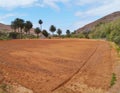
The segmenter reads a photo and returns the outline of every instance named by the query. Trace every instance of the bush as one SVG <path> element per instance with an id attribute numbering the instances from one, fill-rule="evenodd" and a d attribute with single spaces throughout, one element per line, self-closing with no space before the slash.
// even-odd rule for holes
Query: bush
<path id="1" fill-rule="evenodd" d="M 4 84 L 4 83 L 0 85 L 0 88 L 4 91 L 6 92 L 7 90 L 7 84 Z"/>
<path id="2" fill-rule="evenodd" d="M 111 81 L 110 86 L 111 88 L 115 83 L 117 81 L 116 76 L 115 72 L 114 74 L 113 72 Z"/>
<path id="3" fill-rule="evenodd" d="M 10 32 L 9 34 L 9 38 L 14 39 L 18 39 L 20 36 L 20 34 L 16 32 Z"/>
<path id="4" fill-rule="evenodd" d="M 34 35 L 29 34 L 31 35 L 23 35 L 22 38 L 25 39 L 34 39 L 38 37 Z"/>
<path id="5" fill-rule="evenodd" d="M 120 45 L 120 19 L 117 19 L 117 20 L 107 23 L 107 22 L 103 24 L 101 24 L 101 23 L 93 28 L 92 29 L 92 30 L 89 34 L 89 36 L 88 34 L 89 38 L 98 39 L 107 39 L 107 40 L 115 42 L 116 44 Z"/>
<path id="6" fill-rule="evenodd" d="M 65 35 L 61 35 L 61 38 L 67 38 L 67 36 Z"/>
<path id="7" fill-rule="evenodd" d="M 8 40 L 9 38 L 9 34 L 4 32 L 0 32 L 0 40 Z"/>
<path id="8" fill-rule="evenodd" d="M 69 37 L 74 38 L 85 38 L 85 35 L 82 33 L 78 34 L 73 34 Z"/>

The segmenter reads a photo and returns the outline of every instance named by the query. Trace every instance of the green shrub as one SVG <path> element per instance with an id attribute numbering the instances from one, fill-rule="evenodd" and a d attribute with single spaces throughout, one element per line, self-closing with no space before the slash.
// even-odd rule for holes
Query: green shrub
<path id="1" fill-rule="evenodd" d="M 81 38 L 85 38 L 85 35 L 81 33 L 76 37 Z"/>
<path id="2" fill-rule="evenodd" d="M 61 38 L 67 38 L 67 36 L 65 35 L 61 35 Z"/>
<path id="3" fill-rule="evenodd" d="M 0 32 L 0 40 L 8 40 L 9 38 L 9 34 L 5 32 Z"/>
<path id="4" fill-rule="evenodd" d="M 117 79 L 116 78 L 116 74 L 114 72 L 112 75 L 111 84 L 110 82 L 110 87 L 111 87 L 116 83 Z"/>
<path id="5" fill-rule="evenodd" d="M 29 35 L 24 34 L 22 37 L 24 39 L 33 39 L 37 38 L 37 36 L 30 34 L 31 35 L 27 34 Z"/>
<path id="6" fill-rule="evenodd" d="M 7 84 L 2 83 L 0 86 L 0 90 L 2 90 L 0 92 L 3 93 L 7 93 Z"/>
<path id="7" fill-rule="evenodd" d="M 85 38 L 85 35 L 82 33 L 78 33 L 80 34 L 73 34 L 69 37 L 72 38 Z"/>
<path id="8" fill-rule="evenodd" d="M 120 19 L 117 19 L 117 20 L 109 22 L 108 24 L 108 22 L 104 23 L 100 24 L 102 23 L 100 23 L 94 27 L 93 27 L 91 32 L 90 32 L 88 36 L 89 38 L 98 39 L 104 39 L 115 42 L 116 44 L 120 45 Z"/>
<path id="9" fill-rule="evenodd" d="M 20 34 L 16 32 L 10 32 L 9 34 L 9 38 L 14 39 L 18 39 L 20 36 Z"/>

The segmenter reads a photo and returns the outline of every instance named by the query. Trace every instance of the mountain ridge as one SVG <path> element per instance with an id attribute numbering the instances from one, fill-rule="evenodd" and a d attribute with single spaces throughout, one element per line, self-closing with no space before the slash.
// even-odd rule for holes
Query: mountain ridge
<path id="1" fill-rule="evenodd" d="M 76 30 L 76 34 L 83 32 L 87 32 L 91 31 L 93 27 L 94 27 L 100 23 L 105 23 L 110 22 L 116 20 L 120 18 L 120 11 L 119 11 L 112 13 L 105 16 L 101 18 L 86 25 Z"/>

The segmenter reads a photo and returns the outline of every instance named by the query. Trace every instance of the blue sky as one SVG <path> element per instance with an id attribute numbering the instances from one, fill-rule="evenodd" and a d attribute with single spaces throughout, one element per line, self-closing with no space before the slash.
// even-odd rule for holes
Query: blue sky
<path id="1" fill-rule="evenodd" d="M 42 19 L 44 23 L 43 24 L 43 28 L 49 30 L 50 25 L 54 25 L 58 28 L 61 28 L 65 34 L 66 29 L 71 29 L 69 30 L 73 31 L 89 23 L 106 15 L 116 11 L 120 11 L 120 0 L 0 0 L 0 22 L 2 23 L 9 24 L 16 18 L 22 18 L 25 20 L 30 20 L 34 24 L 34 28 L 35 27 L 39 26 L 38 21 L 40 19 Z"/>

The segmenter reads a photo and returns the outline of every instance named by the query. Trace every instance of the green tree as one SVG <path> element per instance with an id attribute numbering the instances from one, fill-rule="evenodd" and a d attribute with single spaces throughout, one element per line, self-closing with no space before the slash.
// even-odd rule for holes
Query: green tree
<path id="1" fill-rule="evenodd" d="M 56 32 L 56 27 L 53 25 L 51 25 L 49 30 L 51 31 L 54 36 L 54 34 L 55 30 Z"/>
<path id="2" fill-rule="evenodd" d="M 34 29 L 36 30 L 34 30 L 37 35 L 37 38 L 39 38 L 39 33 L 40 35 L 41 31 L 38 27 L 36 28 Z"/>
<path id="3" fill-rule="evenodd" d="M 19 23 L 20 31 L 20 37 L 22 40 L 22 33 L 24 26 L 24 20 L 23 19 L 19 19 Z"/>
<path id="4" fill-rule="evenodd" d="M 18 27 L 17 26 L 17 25 L 16 21 L 12 21 L 11 23 L 11 27 L 14 31 L 15 33 Z"/>
<path id="5" fill-rule="evenodd" d="M 42 31 L 42 26 L 43 22 L 40 18 L 39 22 L 41 31 Z"/>
<path id="6" fill-rule="evenodd" d="M 43 30 L 42 33 L 45 37 L 48 37 L 49 33 L 45 30 Z"/>
<path id="7" fill-rule="evenodd" d="M 69 36 L 70 36 L 70 32 L 71 34 L 70 30 L 66 30 L 66 35 Z"/>
<path id="8" fill-rule="evenodd" d="M 16 18 L 13 22 L 16 24 L 18 32 L 20 32 L 20 27 L 19 22 L 19 18 Z"/>
<path id="9" fill-rule="evenodd" d="M 9 38 L 13 39 L 17 39 L 19 37 L 19 33 L 17 32 L 10 32 L 9 34 Z"/>
<path id="10" fill-rule="evenodd" d="M 57 33 L 59 36 L 62 34 L 62 30 L 60 29 L 59 30 L 58 28 Z"/>
<path id="11" fill-rule="evenodd" d="M 30 30 L 33 26 L 32 22 L 30 21 L 26 21 L 24 25 L 25 25 L 24 30 L 26 33 L 27 35 L 28 31 L 30 35 Z"/>
<path id="12" fill-rule="evenodd" d="M 20 32 L 20 38 L 22 38 L 22 31 L 24 27 L 24 20 L 19 18 L 17 18 L 12 22 L 11 27 L 13 28 L 14 26 L 14 29 L 18 29 L 18 32 Z"/>

